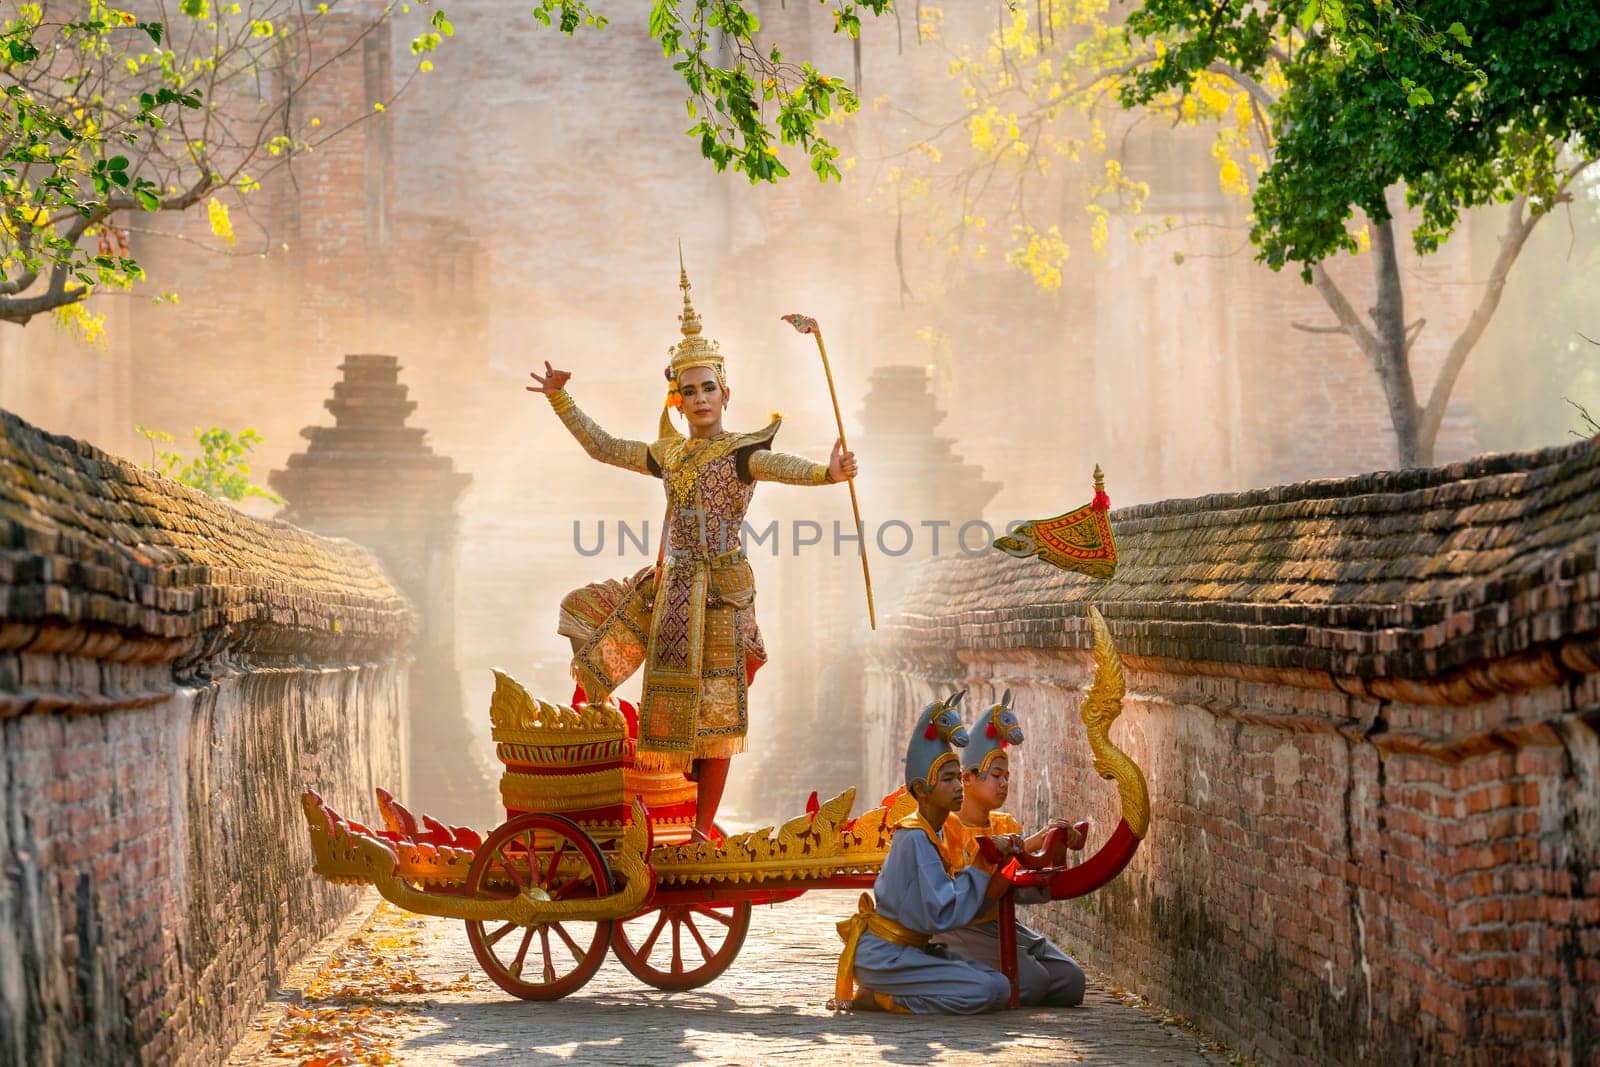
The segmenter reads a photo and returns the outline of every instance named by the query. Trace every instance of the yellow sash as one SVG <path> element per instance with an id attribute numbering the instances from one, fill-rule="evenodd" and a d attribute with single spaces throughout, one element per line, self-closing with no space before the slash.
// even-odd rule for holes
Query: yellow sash
<path id="1" fill-rule="evenodd" d="M 840 956 L 836 980 L 835 999 L 840 1002 L 852 999 L 855 992 L 853 965 L 859 939 L 865 931 L 886 941 L 906 947 L 924 948 L 930 943 L 930 935 L 910 929 L 887 917 L 876 912 L 874 898 L 870 893 L 862 893 L 857 914 L 837 924 L 837 929 L 845 944 Z"/>

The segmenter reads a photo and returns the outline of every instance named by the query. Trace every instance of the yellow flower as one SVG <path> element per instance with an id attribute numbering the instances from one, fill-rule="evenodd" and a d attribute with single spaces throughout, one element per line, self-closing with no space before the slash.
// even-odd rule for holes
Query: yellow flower
<path id="1" fill-rule="evenodd" d="M 214 235 L 229 245 L 233 245 L 236 240 L 228 207 L 213 196 L 209 201 L 207 207 L 208 220 Z"/>
<path id="2" fill-rule="evenodd" d="M 1045 232 L 1019 226 L 1016 237 L 1027 236 L 1027 246 L 1012 249 L 1006 256 L 1007 263 L 1029 273 L 1038 288 L 1047 292 L 1059 292 L 1063 279 L 1062 267 L 1069 256 L 1069 248 L 1062 238 L 1058 227 L 1053 226 Z"/>
<path id="3" fill-rule="evenodd" d="M 60 306 L 52 310 L 52 315 L 58 326 L 70 333 L 74 334 L 86 344 L 93 347 L 102 348 L 107 347 L 104 329 L 104 315 L 90 313 L 81 302 L 77 302 Z"/>

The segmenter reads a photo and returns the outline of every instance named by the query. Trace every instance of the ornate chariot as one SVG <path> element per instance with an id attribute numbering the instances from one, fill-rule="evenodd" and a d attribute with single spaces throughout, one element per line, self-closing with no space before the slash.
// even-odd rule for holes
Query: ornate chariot
<path id="1" fill-rule="evenodd" d="M 373 885 L 389 902 L 414 913 L 462 919 L 479 965 L 506 992 L 530 1000 L 557 1000 L 584 986 L 610 951 L 635 977 L 661 990 L 687 990 L 712 981 L 728 968 L 744 943 L 753 905 L 781 903 L 817 889 L 870 889 L 888 851 L 892 827 L 915 806 L 903 790 L 854 818 L 854 789 L 821 803 L 813 793 L 804 812 L 774 828 L 716 836 L 712 843 L 690 841 L 696 787 L 679 772 L 649 772 L 633 766 L 638 723 L 631 706 L 594 703 L 559 705 L 535 698 L 508 675 L 497 672 L 490 713 L 507 819 L 487 834 L 414 815 L 383 789 L 376 790 L 382 830 L 340 816 L 312 790 L 302 795 L 317 874 L 335 883 Z M 1081 712 L 1097 772 L 1118 784 L 1122 819 L 1107 841 L 1083 863 L 1052 868 L 1044 857 L 1062 853 L 1051 839 L 1038 855 L 1019 857 L 1014 884 L 1046 887 L 1055 899 L 1081 896 L 1104 885 L 1128 864 L 1149 826 L 1149 801 L 1142 772 L 1107 736 L 1124 694 L 1122 669 L 1103 618 L 1090 607 L 1097 671 Z M 1018 556 L 1041 555 L 1065 545 L 1110 572 L 1116 551 L 1097 495 L 1096 504 L 1025 529 L 997 546 Z M 1048 526 L 1075 516 L 1088 525 L 1090 546 Z M 1016 990 L 1015 946 L 1002 937 L 1002 963 Z M 1011 893 L 1002 898 L 1002 930 L 1010 931 Z"/>

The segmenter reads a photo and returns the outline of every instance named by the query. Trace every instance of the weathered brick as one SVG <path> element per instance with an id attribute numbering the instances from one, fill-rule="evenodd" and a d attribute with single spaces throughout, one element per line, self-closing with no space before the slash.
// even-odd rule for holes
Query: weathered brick
<path id="1" fill-rule="evenodd" d="M 0 546 L 12 574 L 27 571 L 57 584 L 55 598 L 0 597 L 0 625 L 14 669 L 0 692 L 1 878 L 43 890 L 0 896 L 0 934 L 11 975 L 0 1003 L 0 1061 L 11 1063 L 217 1063 L 266 991 L 267 981 L 307 948 L 354 900 L 353 892 L 309 878 L 309 848 L 296 796 L 308 784 L 345 807 L 367 802 L 351 790 L 374 779 L 402 786 L 397 713 L 405 688 L 404 648 L 413 626 L 410 608 L 368 552 L 284 525 L 260 522 L 68 438 L 46 435 L 8 414 L 0 416 L 0 507 L 13 527 L 38 536 Z M 206 519 L 204 534 L 166 551 L 160 564 L 134 562 L 194 520 Z M 210 680 L 192 673 L 221 656 L 229 668 Z M 202 601 L 228 605 L 222 612 L 201 611 Z M 108 561 L 85 569 L 59 561 Z"/>
<path id="2" fill-rule="evenodd" d="M 1397 483 L 1440 490 L 1432 506 L 1445 507 L 1459 486 L 1517 498 L 1516 479 L 1470 467 L 1239 495 L 1219 515 L 1215 499 L 1130 509 L 1123 570 L 1109 587 L 980 560 L 942 561 L 925 568 L 867 685 L 867 704 L 893 710 L 874 720 L 875 736 L 901 737 L 922 700 L 950 684 L 1011 686 L 1030 739 L 1012 752 L 1014 802 L 1027 825 L 1055 816 L 1091 816 L 1102 833 L 1116 823 L 1118 798 L 1091 774 L 1076 715 L 1091 672 L 1078 604 L 1091 593 L 1104 610 L 1122 654 L 1143 657 L 1113 737 L 1144 768 L 1152 793 L 1152 830 L 1128 869 L 1086 908 L 1058 904 L 1037 921 L 1095 963 L 1241 1047 L 1272 1048 L 1283 1062 L 1581 1063 L 1599 1017 L 1589 1007 L 1600 946 L 1600 880 L 1590 835 L 1596 748 L 1578 719 L 1598 713 L 1588 679 L 1521 672 L 1499 639 L 1517 629 L 1515 595 L 1538 590 L 1541 576 L 1519 587 L 1487 560 L 1475 579 L 1470 561 L 1455 557 L 1452 600 L 1489 599 L 1506 609 L 1472 614 L 1472 632 L 1437 644 L 1476 640 L 1485 673 L 1512 691 L 1467 699 L 1429 688 L 1447 661 L 1378 660 L 1366 635 L 1418 636 L 1444 618 L 1421 602 L 1374 599 L 1300 608 L 1269 599 L 1207 602 L 1142 554 L 1205 558 L 1239 530 L 1242 510 L 1338 505 L 1340 493 L 1377 491 L 1405 524 L 1419 521 Z M 1375 677 L 1416 676 L 1430 702 L 1362 706 L 1363 721 L 1387 720 L 1386 730 L 1351 730 L 1351 706 L 1305 675 L 1217 684 L 1188 670 L 1224 672 L 1255 663 L 1309 665 L 1318 647 L 1369 657 Z M 1594 444 L 1517 459 L 1561 492 L 1600 502 Z M 1338 631 L 1286 661 L 1268 659 L 1270 619 L 1305 610 Z M 999 612 L 1059 620 L 1052 643 L 1036 645 L 985 620 Z M 1583 559 L 1600 551 L 1600 525 L 1550 550 Z M 1543 631 L 1548 639 L 1587 642 L 1600 635 L 1571 612 L 1567 631 Z M 1243 631 L 1228 647 L 1192 637 L 1196 625 Z M 1303 550 L 1290 539 L 1279 542 L 1264 567 Z M 1526 524 L 1506 532 L 1511 539 L 1538 535 Z M 1446 596 L 1447 585 L 1429 585 L 1424 597 Z M 1047 774 L 1051 788 L 1035 791 L 1028 783 Z"/>

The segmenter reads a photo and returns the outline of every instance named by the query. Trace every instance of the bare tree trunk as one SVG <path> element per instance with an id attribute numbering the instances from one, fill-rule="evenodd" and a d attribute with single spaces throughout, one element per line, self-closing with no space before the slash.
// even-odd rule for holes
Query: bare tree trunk
<path id="1" fill-rule="evenodd" d="M 1417 402 L 1413 377 L 1411 372 L 1404 316 L 1404 294 L 1398 266 L 1393 217 L 1375 226 L 1373 240 L 1376 301 L 1369 313 L 1376 331 L 1371 356 L 1383 390 L 1396 438 L 1397 460 L 1401 468 L 1429 465 L 1432 461 L 1431 441 L 1425 449 L 1418 437 L 1422 412 Z"/>
<path id="2" fill-rule="evenodd" d="M 1432 465 L 1443 417 L 1466 360 L 1498 308 L 1509 273 L 1534 226 L 1547 212 L 1529 216 L 1526 196 L 1520 196 L 1511 204 L 1509 221 L 1483 293 L 1468 322 L 1454 340 L 1424 405 L 1418 405 L 1409 354 L 1423 320 L 1407 325 L 1404 320 L 1404 291 L 1398 268 L 1396 229 L 1393 219 L 1374 226 L 1373 247 L 1376 300 L 1369 312 L 1371 326 L 1364 322 L 1320 264 L 1313 268 L 1313 282 L 1339 321 L 1339 327 L 1300 327 L 1315 332 L 1343 332 L 1356 341 L 1378 374 L 1396 436 L 1397 462 L 1401 468 Z M 1560 187 L 1559 200 L 1568 199 L 1570 182 L 1591 163 L 1591 159 L 1571 169 Z"/>
<path id="3" fill-rule="evenodd" d="M 1453 342 L 1432 389 L 1429 400 L 1422 413 L 1420 439 L 1427 453 L 1431 457 L 1451 394 L 1466 360 L 1498 307 L 1511 268 L 1524 246 L 1533 227 L 1543 215 L 1528 216 L 1525 212 L 1527 196 L 1516 197 L 1510 207 L 1510 217 L 1484 291 L 1467 324 Z"/>
<path id="4" fill-rule="evenodd" d="M 1508 277 L 1533 228 L 1551 209 L 1532 214 L 1527 211 L 1528 197 L 1524 193 L 1511 202 L 1508 222 L 1483 292 L 1467 323 L 1452 343 L 1424 406 L 1418 405 L 1408 355 L 1424 319 L 1408 325 L 1404 322 L 1403 291 L 1399 275 L 1393 218 L 1375 228 L 1373 242 L 1378 299 L 1369 313 L 1375 330 L 1368 328 L 1320 264 L 1313 267 L 1313 282 L 1339 321 L 1338 327 L 1303 327 L 1312 332 L 1343 332 L 1357 342 L 1379 375 L 1397 438 L 1397 458 L 1401 467 L 1432 465 L 1443 416 L 1467 358 L 1498 308 Z M 1571 186 L 1597 159 L 1580 159 L 1563 174 L 1552 205 L 1572 200 Z"/>
<path id="5" fill-rule="evenodd" d="M 1373 252 L 1377 297 L 1369 313 L 1374 329 L 1368 326 L 1321 264 L 1314 265 L 1311 280 L 1337 318 L 1339 327 L 1301 327 L 1316 332 L 1341 332 L 1354 339 L 1378 375 L 1395 433 L 1398 465 L 1403 468 L 1425 464 L 1431 458 L 1419 450 L 1419 428 L 1421 417 L 1410 368 L 1408 331 L 1404 319 L 1404 295 L 1398 265 L 1393 218 L 1374 225 Z"/>

